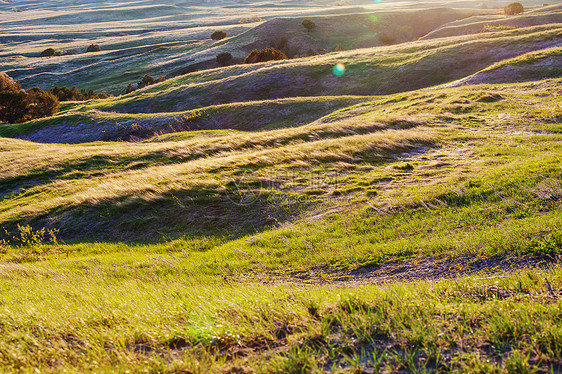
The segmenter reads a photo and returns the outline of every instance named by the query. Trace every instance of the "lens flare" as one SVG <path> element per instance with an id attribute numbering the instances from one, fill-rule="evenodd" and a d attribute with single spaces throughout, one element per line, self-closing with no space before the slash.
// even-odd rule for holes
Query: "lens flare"
<path id="1" fill-rule="evenodd" d="M 375 3 L 382 3 L 382 0 L 374 0 Z"/>
<path id="2" fill-rule="evenodd" d="M 345 66 L 343 63 L 337 63 L 333 68 L 333 73 L 336 77 L 340 77 L 344 75 L 346 71 L 346 67 Z"/>

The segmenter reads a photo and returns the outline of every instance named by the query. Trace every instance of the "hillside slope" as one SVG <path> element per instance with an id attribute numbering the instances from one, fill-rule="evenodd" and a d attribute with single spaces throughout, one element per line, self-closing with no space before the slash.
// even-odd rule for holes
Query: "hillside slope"
<path id="1" fill-rule="evenodd" d="M 0 223 L 10 226 L 26 221 L 57 226 L 63 235 L 114 238 L 158 235 L 163 230 L 174 233 L 223 228 L 227 231 L 244 232 L 253 228 L 261 230 L 267 223 L 289 221 L 306 211 L 313 211 L 328 203 L 343 207 L 352 201 L 373 200 L 370 204 L 387 204 L 393 194 L 414 193 L 403 204 L 414 203 L 421 190 L 417 180 L 429 179 L 433 183 L 459 183 L 463 179 L 488 174 L 486 163 L 507 166 L 522 157 L 531 163 L 535 156 L 544 161 L 545 152 L 535 153 L 535 147 L 549 148 L 554 158 L 559 131 L 560 79 L 522 85 L 488 86 L 471 86 L 398 94 L 336 112 L 306 126 L 256 132 L 209 132 L 178 134 L 139 143 L 95 143 L 70 146 L 38 144 L 3 138 L 1 170 L 3 194 L 1 198 Z M 311 170 L 340 173 L 339 185 L 314 185 Z M 525 138 L 525 148 L 505 149 L 506 157 L 498 159 L 489 155 L 500 138 L 504 148 Z M 244 206 L 236 203 L 238 194 L 257 195 L 253 208 L 246 211 Z M 406 163 L 419 166 L 412 173 Z M 245 172 L 250 173 L 250 180 L 244 181 Z M 442 192 L 441 188 L 432 185 L 432 190 Z M 249 215 L 240 219 L 243 210 Z M 288 208 L 282 201 L 292 202 Z M 467 169 L 457 169 L 462 163 Z"/>
<path id="2" fill-rule="evenodd" d="M 512 59 L 501 61 L 475 74 L 450 84 L 450 86 L 489 83 L 504 83 L 540 80 L 548 78 L 554 78 L 562 76 L 562 48 L 556 47 L 543 50 L 527 53 Z"/>
<path id="3" fill-rule="evenodd" d="M 295 98 L 273 100 L 235 103 L 211 106 L 184 112 L 139 114 L 127 114 L 85 109 L 87 105 L 72 103 L 71 108 L 54 117 L 35 120 L 24 124 L 0 126 L 0 136 L 17 138 L 44 143 L 81 143 L 99 141 L 136 141 L 167 133 L 195 130 L 229 129 L 247 131 L 300 126 L 314 121 L 338 109 L 369 100 L 369 97 L 351 96 L 342 96 L 330 97 L 321 97 Z"/>
<path id="4" fill-rule="evenodd" d="M 407 43 L 395 46 L 364 49 L 280 62 L 233 66 L 188 74 L 148 88 L 121 97 L 93 103 L 90 108 L 131 113 L 164 112 L 180 111 L 218 104 L 252 100 L 263 100 L 298 96 L 369 95 L 386 94 L 426 87 L 444 83 L 465 77 L 502 60 L 520 55 L 524 53 L 560 45 L 562 41 L 562 25 L 551 25 L 473 36 L 475 35 Z M 342 78 L 332 75 L 332 67 L 338 63 L 344 63 L 348 70 Z"/>
<path id="5" fill-rule="evenodd" d="M 436 29 L 421 38 L 422 40 L 480 33 L 485 32 L 491 32 L 509 29 L 525 28 L 540 25 L 562 23 L 562 5 L 551 5 L 537 8 L 519 15 L 512 16 L 493 14 L 476 16 L 457 21 L 452 22 Z"/>
<path id="6" fill-rule="evenodd" d="M 49 10 L 32 10 L 24 12 L 12 12 L 12 19 L 0 23 L 4 28 L 0 41 L 4 44 L 0 52 L 0 68 L 14 78 L 20 80 L 25 88 L 36 86 L 45 89 L 60 85 L 82 87 L 112 94 L 122 94 L 129 83 L 138 82 L 145 74 L 172 77 L 189 72 L 217 67 L 216 54 L 223 52 L 231 52 L 239 63 L 253 48 L 266 48 L 272 45 L 278 46 L 283 36 L 290 39 L 286 52 L 292 57 L 328 52 L 334 49 L 351 49 L 413 40 L 450 21 L 464 18 L 475 13 L 489 13 L 485 10 L 453 9 L 446 8 L 432 9 L 402 10 L 373 12 L 366 8 L 339 7 L 289 2 L 282 7 L 271 4 L 261 4 L 255 7 L 238 3 L 222 3 L 218 6 L 205 8 L 182 2 L 167 5 L 131 4 L 126 2 L 108 5 L 98 10 L 79 5 L 66 8 L 61 4 Z M 302 17 L 311 17 L 317 21 L 316 32 L 307 33 L 301 25 Z M 210 34 L 218 29 L 228 32 L 229 38 L 218 42 L 210 40 Z M 96 53 L 84 53 L 90 43 L 100 44 L 103 51 Z M 55 48 L 57 55 L 49 58 L 38 57 L 45 48 Z M 80 32 L 74 29 L 73 22 L 80 22 Z M 240 23 L 240 19 L 255 19 L 249 23 Z M 302 15 L 295 18 L 297 11 Z"/>
<path id="7" fill-rule="evenodd" d="M 192 72 L 117 98 L 63 103 L 57 115 L 20 124 L 0 124 L 0 373 L 215 373 L 219 374 L 482 373 L 562 373 L 562 22 L 550 23 L 513 29 L 489 24 L 483 33 L 436 38 L 253 65 L 238 65 Z M 388 30 L 411 38 L 465 11 L 440 9 L 425 22 L 411 20 L 425 8 L 443 4 L 405 1 L 340 0 L 218 1 L 174 0 L 79 1 L 0 0 L 0 42 L 15 37 L 0 48 L 0 68 L 21 61 L 22 76 L 37 68 L 35 79 L 49 83 L 84 77 L 84 83 L 117 87 L 152 66 L 181 71 L 225 48 L 242 51 L 272 38 L 271 32 L 288 35 L 289 46 L 328 48 L 346 42 L 352 48 L 393 39 Z M 32 57 L 14 57 L 15 48 L 40 49 L 52 42 L 81 45 L 92 36 L 116 43 L 87 63 L 88 55 L 62 56 L 36 64 Z M 273 20 L 232 26 L 239 34 L 220 41 L 184 40 L 242 17 L 267 13 Z M 481 21 L 504 18 L 494 9 L 444 25 L 466 31 Z M 529 0 L 521 20 L 558 9 Z M 455 0 L 446 6 L 502 7 L 503 1 Z M 320 28 L 308 34 L 298 21 L 313 16 Z M 82 14 L 82 34 L 62 37 Z M 22 8 L 11 18 L 1 18 L 9 7 Z M 57 60 L 73 69 L 58 71 Z M 206 24 L 197 30 L 197 14 Z M 346 72 L 332 68 L 345 62 Z M 139 19 L 120 23 L 120 16 Z"/>

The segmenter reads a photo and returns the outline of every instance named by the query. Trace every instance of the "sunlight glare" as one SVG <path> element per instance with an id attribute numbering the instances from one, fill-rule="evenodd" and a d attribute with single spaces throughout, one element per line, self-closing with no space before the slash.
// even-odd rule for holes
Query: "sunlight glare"
<path id="1" fill-rule="evenodd" d="M 333 73 L 336 77 L 340 77 L 344 75 L 346 71 L 346 67 L 345 66 L 343 63 L 337 63 L 333 68 Z"/>

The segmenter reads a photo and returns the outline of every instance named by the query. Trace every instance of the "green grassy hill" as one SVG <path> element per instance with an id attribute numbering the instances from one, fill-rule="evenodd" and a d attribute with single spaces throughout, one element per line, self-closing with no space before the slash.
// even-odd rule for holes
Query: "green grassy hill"
<path id="1" fill-rule="evenodd" d="M 457 82 L 452 85 L 463 84 L 497 83 L 518 82 L 538 80 L 559 77 L 562 75 L 562 49 L 558 47 L 527 53 L 512 59 L 501 61 L 471 76 L 464 78 Z"/>
<path id="2" fill-rule="evenodd" d="M 225 51 L 240 59 L 244 58 L 254 49 L 264 49 L 272 46 L 278 48 L 282 45 L 282 38 L 287 38 L 287 44 L 283 49 L 290 58 L 327 53 L 336 50 L 348 50 L 400 43 L 415 40 L 439 27 L 452 21 L 466 18 L 477 13 L 486 14 L 492 12 L 483 10 L 478 12 L 472 9 L 430 8 L 427 9 L 368 12 L 364 10 L 360 13 L 325 15 L 308 17 L 275 18 L 224 42 L 213 48 L 204 52 L 212 59 L 219 53 Z M 306 18 L 315 21 L 315 29 L 309 32 L 302 26 L 302 22 Z"/>
<path id="3" fill-rule="evenodd" d="M 406 43 L 390 47 L 375 47 L 287 61 L 250 65 L 240 65 L 191 73 L 129 94 L 113 98 L 85 103 L 66 104 L 60 115 L 52 118 L 37 120 L 27 124 L 0 127 L 0 135 L 52 143 L 75 143 L 97 141 L 142 139 L 159 134 L 189 130 L 233 129 L 246 131 L 306 124 L 328 114 L 332 111 L 355 103 L 371 96 L 433 86 L 467 77 L 477 83 L 509 82 L 559 77 L 560 73 L 556 46 L 562 42 L 561 25 L 547 25 L 475 35 Z M 332 67 L 339 62 L 346 63 L 347 72 L 343 77 L 334 77 Z M 532 65 L 522 62 L 526 55 L 535 60 Z M 515 66 L 508 62 L 513 57 Z"/>
<path id="4" fill-rule="evenodd" d="M 349 50 L 284 61 L 210 69 L 185 74 L 132 93 L 103 100 L 63 103 L 58 115 L 21 124 L 0 124 L 0 372 L 191 373 L 553 373 L 562 371 L 562 118 L 561 23 L 550 23 L 558 7 L 538 7 L 518 19 L 540 14 L 544 23 L 512 29 L 490 27 L 491 31 Z M 321 30 L 337 24 L 340 31 L 314 40 L 331 45 L 347 38 L 352 49 L 371 39 L 353 35 L 374 12 L 340 14 L 338 5 L 316 2 L 302 13 L 290 2 L 220 5 L 209 14 L 230 5 L 236 10 L 277 9 L 300 16 L 269 21 L 222 42 L 196 42 L 202 58 L 223 48 L 245 45 L 260 32 L 278 27 L 289 35 L 316 37 L 296 30 L 301 14 L 315 18 Z M 69 23 L 80 7 L 66 13 L 52 4 L 46 9 L 17 15 L 19 27 L 27 31 L 25 18 Z M 442 15 L 411 27 L 421 33 L 465 12 L 444 10 Z M 400 2 L 383 5 L 385 17 L 421 14 Z M 468 30 L 483 19 L 476 17 L 445 25 L 441 32 Z M 99 3 L 87 17 L 117 16 L 114 3 Z M 331 68 L 340 61 L 348 68 L 343 76 L 335 77 Z M 105 63 L 118 76 L 128 62 Z M 162 9 L 173 14 L 179 2 Z M 174 59 L 163 56 L 162 64 L 175 64 Z M 390 17 L 382 24 L 401 26 Z M 140 2 L 127 11 L 138 12 Z"/>
<path id="5" fill-rule="evenodd" d="M 555 46 L 560 44 L 562 27 L 557 24 L 481 35 L 476 35 L 401 44 L 397 46 L 362 49 L 282 62 L 232 66 L 227 68 L 191 73 L 121 97 L 93 104 L 91 108 L 131 113 L 176 111 L 203 107 L 213 104 L 253 100 L 273 99 L 298 96 L 367 95 L 387 94 L 437 85 L 465 77 L 504 59 L 515 57 L 524 53 Z M 346 74 L 339 78 L 332 75 L 332 67 L 338 63 L 344 63 L 347 69 Z"/>
<path id="6" fill-rule="evenodd" d="M 492 32 L 512 29 L 532 27 L 533 26 L 549 24 L 558 24 L 562 23 L 562 5 L 548 5 L 528 10 L 522 14 L 511 16 L 495 13 L 484 16 L 476 16 L 452 22 L 436 29 L 421 38 L 425 40 L 431 39 L 479 33 L 486 32 Z"/>
<path id="7" fill-rule="evenodd" d="M 310 125 L 257 132 L 212 131 L 169 134 L 139 143 L 91 143 L 75 145 L 52 145 L 2 138 L 0 221 L 14 238 L 11 245 L 4 245 L 0 281 L 7 293 L 4 302 L 0 359 L 3 367 L 93 370 L 205 371 L 280 372 L 367 370 L 410 371 L 432 368 L 447 371 L 479 371 L 537 367 L 557 369 L 560 336 L 558 291 L 562 286 L 559 270 L 524 270 L 549 266 L 561 255 L 561 174 L 560 79 L 520 84 L 468 86 L 401 93 L 339 110 Z M 37 227 L 59 228 L 58 243 L 38 244 L 17 223 Z M 457 277 L 448 283 L 430 280 Z M 365 285 L 393 281 L 391 286 Z"/>
<path id="8" fill-rule="evenodd" d="M 0 37 L 5 46 L 0 52 L 0 68 L 11 76 L 21 81 L 25 88 L 36 86 L 46 89 L 56 86 L 77 86 L 113 94 L 122 94 L 129 83 L 138 82 L 145 74 L 172 77 L 192 71 L 217 67 L 216 54 L 228 51 L 240 62 L 253 48 L 265 48 L 278 45 L 283 37 L 289 38 L 287 53 L 293 58 L 337 50 L 397 43 L 414 40 L 446 23 L 473 15 L 490 13 L 485 10 L 443 8 L 384 11 L 374 12 L 368 8 L 306 6 L 296 3 L 281 7 L 266 4 L 260 7 L 242 9 L 234 13 L 226 4 L 206 10 L 184 4 L 157 6 L 148 4 L 124 6 L 119 4 L 100 9 L 58 9 L 40 13 L 34 18 L 25 17 L 26 12 L 12 12 L 13 21 L 3 23 L 4 30 Z M 301 24 L 303 17 L 313 17 L 319 26 L 313 33 L 306 32 Z M 216 29 L 224 29 L 229 35 L 228 39 L 218 42 L 210 40 L 210 36 Z M 54 48 L 58 55 L 47 59 L 38 57 L 45 48 Z M 84 53 L 90 43 L 100 44 L 103 51 L 96 53 Z M 239 23 L 239 19 L 257 17 L 258 22 Z M 72 31 L 72 23 L 81 23 L 81 32 Z M 295 17 L 296 10 L 305 15 Z M 238 3 L 233 9 L 242 6 Z"/>

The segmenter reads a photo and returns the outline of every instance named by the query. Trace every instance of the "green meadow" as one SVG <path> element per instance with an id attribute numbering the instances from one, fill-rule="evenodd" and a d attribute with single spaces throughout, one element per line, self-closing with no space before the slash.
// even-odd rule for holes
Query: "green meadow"
<path id="1" fill-rule="evenodd" d="M 562 57 L 562 6 L 528 3 L 523 14 L 504 16 L 499 0 L 484 7 L 475 2 L 428 3 L 310 2 L 169 3 L 42 4 L 30 1 L 0 4 L 0 70 L 21 81 L 23 88 L 74 85 L 116 95 L 106 99 L 62 103 L 57 115 L 18 124 L 0 124 L 0 372 L 191 373 L 554 373 L 562 371 Z M 287 60 L 216 67 L 215 54 L 230 50 L 236 60 L 283 37 L 297 53 Z M 125 95 L 124 88 L 147 73 L 168 79 Z M 40 59 L 36 54 L 50 45 L 76 53 Z M 103 45 L 100 54 L 86 54 L 80 49 L 95 41 Z M 225 40 L 212 41 L 207 34 L 219 28 L 230 32 Z M 304 18 L 314 19 L 317 28 L 310 33 L 300 25 Z M 343 77 L 332 74 L 336 63 L 346 64 Z M 69 30 L 81 21 L 84 29 L 75 35 Z M 239 21 L 256 15 L 254 23 Z"/>

